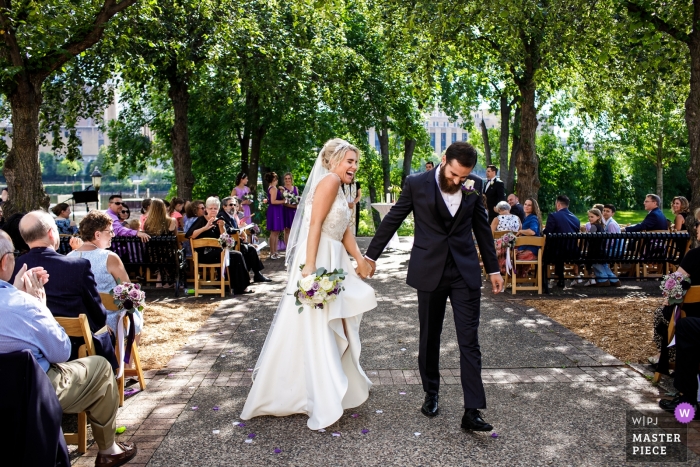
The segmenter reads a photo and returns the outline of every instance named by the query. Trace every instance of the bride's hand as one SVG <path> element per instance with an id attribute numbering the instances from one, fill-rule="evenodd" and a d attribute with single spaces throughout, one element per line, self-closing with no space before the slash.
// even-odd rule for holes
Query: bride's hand
<path id="1" fill-rule="evenodd" d="M 315 273 L 317 269 L 314 265 L 309 264 L 305 264 L 303 269 L 302 270 L 301 275 L 302 273 L 302 277 L 306 277 L 310 275 Z"/>
<path id="2" fill-rule="evenodd" d="M 358 262 L 358 267 L 357 265 L 356 271 L 359 276 L 364 279 L 370 277 L 370 276 L 372 272 L 372 268 L 370 264 L 363 257 L 362 261 Z"/>

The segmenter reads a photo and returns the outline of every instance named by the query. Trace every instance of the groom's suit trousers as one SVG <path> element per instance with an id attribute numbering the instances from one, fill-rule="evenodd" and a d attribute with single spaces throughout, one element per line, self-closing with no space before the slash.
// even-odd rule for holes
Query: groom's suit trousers
<path id="1" fill-rule="evenodd" d="M 442 277 L 436 289 L 432 292 L 418 291 L 420 330 L 419 367 L 424 391 L 429 394 L 438 394 L 440 383 L 439 360 L 441 335 L 444 319 L 446 302 L 449 297 L 452 306 L 460 354 L 460 375 L 464 396 L 464 408 L 486 409 L 486 399 L 481 374 L 481 355 L 478 339 L 478 329 L 480 317 L 480 289 L 472 289 L 468 288 L 449 253 Z"/>

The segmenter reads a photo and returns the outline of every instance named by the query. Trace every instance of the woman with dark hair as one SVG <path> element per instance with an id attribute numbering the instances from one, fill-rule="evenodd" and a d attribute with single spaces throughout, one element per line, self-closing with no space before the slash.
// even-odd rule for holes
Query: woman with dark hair
<path id="1" fill-rule="evenodd" d="M 686 231 L 687 229 L 685 224 L 686 216 L 690 213 L 689 202 L 685 197 L 681 196 L 677 196 L 673 198 L 671 205 L 671 211 L 673 212 L 674 216 L 672 227 L 674 231 Z"/>
<path id="2" fill-rule="evenodd" d="M 130 208 L 126 205 L 124 204 L 119 214 L 119 223 L 125 227 L 129 227 L 130 225 Z"/>
<path id="3" fill-rule="evenodd" d="M 181 230 L 183 229 L 183 218 L 182 211 L 185 204 L 183 198 L 173 197 L 167 210 L 168 216 L 176 220 L 178 229 Z"/>
<path id="4" fill-rule="evenodd" d="M 245 198 L 246 195 L 250 194 L 251 191 L 249 187 L 247 187 L 248 177 L 244 172 L 240 172 L 236 178 L 236 185 L 232 191 L 230 195 L 237 198 L 239 202 L 243 209 L 244 218 L 247 223 L 251 222 L 251 203 L 253 202 Z"/>
<path id="5" fill-rule="evenodd" d="M 523 205 L 523 210 L 526 216 L 523 222 L 519 235 L 526 236 L 541 236 L 542 226 L 541 213 L 537 201 L 533 198 L 527 198 Z M 537 258 L 539 247 L 533 246 L 525 246 L 518 248 L 516 253 L 519 260 L 527 261 L 536 260 Z M 518 267 L 517 275 L 522 278 L 527 276 L 531 268 L 530 264 Z"/>
<path id="6" fill-rule="evenodd" d="M 267 212 L 267 229 L 270 233 L 270 240 L 269 245 L 271 254 L 270 259 L 275 260 L 279 258 L 277 253 L 278 249 L 279 235 L 285 228 L 284 222 L 283 211 L 285 202 L 283 197 L 282 190 L 277 187 L 279 180 L 276 172 L 270 172 L 265 175 L 265 180 L 269 185 L 267 192 L 267 198 L 269 205 Z"/>
<path id="7" fill-rule="evenodd" d="M 285 202 L 283 211 L 284 227 L 284 243 L 287 244 L 289 235 L 297 210 L 297 204 L 292 204 Z M 297 187 L 293 185 L 293 179 L 292 174 L 289 172 L 284 175 L 284 186 L 281 188 L 286 192 L 294 194 L 295 196 L 299 196 L 299 191 Z"/>
<path id="8" fill-rule="evenodd" d="M 185 211 L 185 214 L 183 218 L 183 228 L 186 233 L 197 218 L 205 213 L 205 208 L 203 200 L 194 200 L 189 203 Z"/>
<path id="9" fill-rule="evenodd" d="M 77 233 L 78 229 L 74 221 L 70 221 L 69 217 L 71 213 L 70 206 L 66 203 L 57 203 L 51 210 L 56 217 L 55 221 L 60 235 L 73 235 Z"/>
<path id="10" fill-rule="evenodd" d="M 147 198 L 142 200 L 141 215 L 139 219 L 139 230 L 142 231 L 144 230 L 144 225 L 146 220 L 148 216 L 148 212 L 151 204 L 151 198 Z"/>

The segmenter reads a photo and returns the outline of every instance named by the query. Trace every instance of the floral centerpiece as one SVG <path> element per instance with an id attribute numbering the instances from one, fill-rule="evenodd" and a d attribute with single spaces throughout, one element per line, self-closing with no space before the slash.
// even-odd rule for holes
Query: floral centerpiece
<path id="1" fill-rule="evenodd" d="M 231 251 L 235 249 L 237 241 L 230 235 L 226 233 L 222 233 L 218 239 L 218 241 L 221 247 L 226 250 Z"/>
<path id="2" fill-rule="evenodd" d="M 283 195 L 284 199 L 288 204 L 295 205 L 299 204 L 299 202 L 301 198 L 290 191 L 284 190 Z"/>
<path id="3" fill-rule="evenodd" d="M 345 272 L 341 269 L 335 269 L 329 273 L 325 268 L 321 267 L 315 273 L 303 278 L 298 281 L 297 289 L 294 293 L 296 300 L 296 305 L 299 306 L 298 312 L 302 313 L 304 304 L 316 309 L 323 309 L 325 305 L 335 300 L 343 289 L 342 282 L 345 278 Z M 303 269 L 304 265 L 300 265 L 300 269 Z"/>
<path id="4" fill-rule="evenodd" d="M 674 272 L 662 277 L 660 288 L 662 290 L 662 294 L 664 298 L 664 305 L 677 305 L 683 302 L 683 299 L 687 291 L 691 285 L 690 279 L 688 275 L 677 272 Z"/>
<path id="5" fill-rule="evenodd" d="M 115 302 L 121 311 L 118 321 L 117 338 L 120 343 L 119 348 L 123 350 L 122 357 L 119 358 L 120 369 L 117 377 L 121 377 L 123 373 L 123 362 L 129 363 L 132 347 L 135 337 L 135 324 L 133 316 L 134 311 L 143 312 L 145 301 L 145 292 L 141 290 L 140 284 L 124 282 L 115 286 L 111 292 Z M 123 322 L 124 315 L 129 317 L 129 330 L 126 336 L 127 341 L 126 346 L 122 346 L 125 332 Z"/>
<path id="6" fill-rule="evenodd" d="M 515 247 L 516 235 L 512 232 L 506 232 L 501 238 L 496 240 L 498 246 L 505 248 L 513 248 Z M 498 243 L 499 241 L 500 239 L 500 244 Z"/>

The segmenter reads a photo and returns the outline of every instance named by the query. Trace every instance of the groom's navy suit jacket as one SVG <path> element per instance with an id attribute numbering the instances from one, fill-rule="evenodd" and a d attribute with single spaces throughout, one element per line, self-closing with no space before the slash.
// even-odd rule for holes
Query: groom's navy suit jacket
<path id="1" fill-rule="evenodd" d="M 491 230 L 481 196 L 483 184 L 482 179 L 475 175 L 469 175 L 468 179 L 473 181 L 476 192 L 468 195 L 463 191 L 461 204 L 449 230 L 438 211 L 438 203 L 445 203 L 438 188 L 434 172 L 437 168 L 431 171 L 410 176 L 406 180 L 401 196 L 382 221 L 366 253 L 368 257 L 376 260 L 408 214 L 413 211 L 415 220 L 414 241 L 407 276 L 407 284 L 417 290 L 431 292 L 435 290 L 440 282 L 449 252 L 469 289 L 480 289 L 482 281 L 480 265 L 472 234 L 474 232 L 487 273 L 499 272 L 499 268 Z"/>

